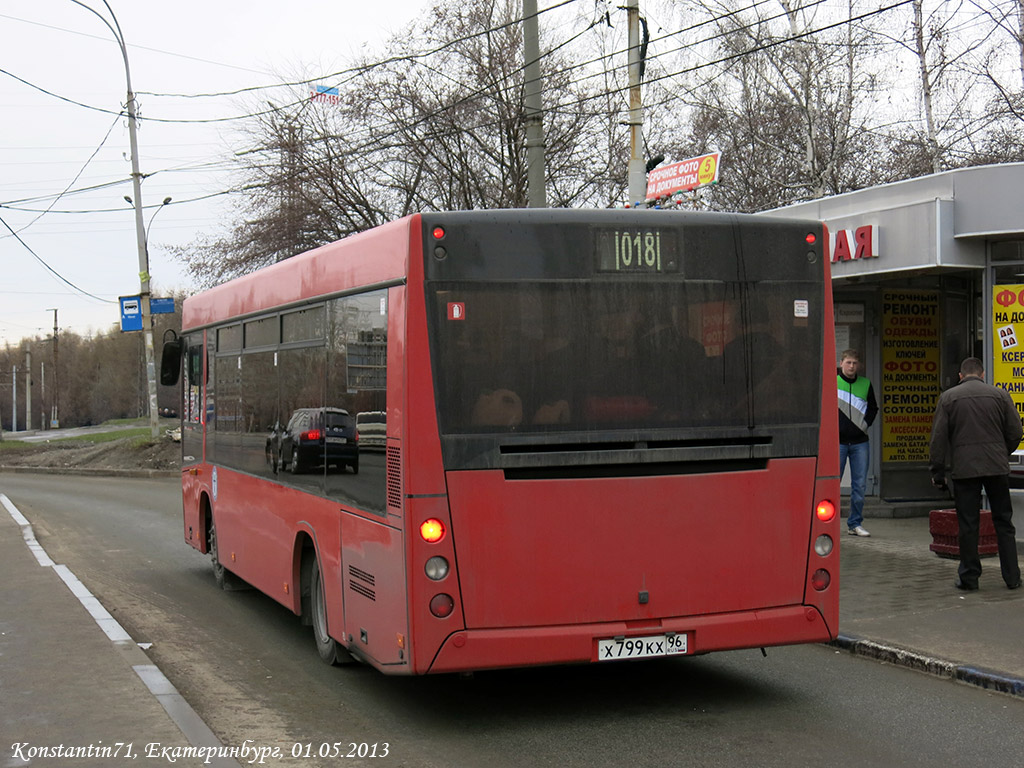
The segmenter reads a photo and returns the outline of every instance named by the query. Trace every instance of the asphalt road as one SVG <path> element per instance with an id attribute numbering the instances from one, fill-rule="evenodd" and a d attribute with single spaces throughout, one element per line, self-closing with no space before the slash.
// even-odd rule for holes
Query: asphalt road
<path id="1" fill-rule="evenodd" d="M 284 748 L 309 744 L 313 756 L 286 763 L 304 768 L 323 765 L 434 766 L 731 766 L 932 766 L 946 764 L 1018 766 L 1024 753 L 1024 701 L 856 657 L 822 646 L 746 651 L 646 662 L 479 673 L 472 677 L 390 678 L 365 667 L 327 668 L 317 658 L 310 630 L 275 602 L 255 592 L 222 592 L 215 587 L 208 560 L 183 543 L 178 481 L 0 474 L 0 487 L 22 510 L 53 560 L 67 564 L 137 641 L 152 643 L 148 654 L 226 745 L 248 740 Z M 324 759 L 315 756 L 320 744 L 387 744 L 388 757 Z"/>

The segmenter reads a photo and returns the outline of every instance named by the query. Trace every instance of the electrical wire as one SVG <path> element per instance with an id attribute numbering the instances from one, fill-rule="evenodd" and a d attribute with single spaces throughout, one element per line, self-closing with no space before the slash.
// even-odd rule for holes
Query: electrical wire
<path id="1" fill-rule="evenodd" d="M 261 75 L 270 75 L 268 72 L 232 64 L 146 46 L 125 43 L 127 48 L 147 51 L 206 64 L 238 70 Z M 106 43 L 111 42 L 109 38 L 62 27 L 0 13 L 0 18 L 5 18 L 14 21 L 96 40 Z"/>
<path id="2" fill-rule="evenodd" d="M 237 95 L 246 92 L 309 84 L 343 75 L 361 76 L 374 69 L 402 61 L 412 61 L 433 55 L 462 42 L 522 23 L 522 17 L 494 27 L 469 34 L 443 44 L 429 51 L 393 57 L 380 61 L 349 68 L 333 74 L 286 84 L 278 84 L 270 86 L 255 86 L 230 92 L 196 95 L 174 94 L 162 94 L 136 90 L 136 95 L 148 95 L 168 97 L 205 97 Z M 213 124 L 252 119 L 282 112 L 301 105 L 308 100 L 304 97 L 291 103 L 256 112 L 216 118 L 163 118 L 138 115 L 138 119 L 155 123 L 172 124 Z M 62 96 L 26 80 L 0 67 L 1 73 L 47 95 L 77 106 L 109 114 L 125 115 L 124 111 L 116 112 L 84 103 Z M 576 2 L 576 0 L 563 0 L 555 5 L 537 12 L 537 16 Z"/>
<path id="3" fill-rule="evenodd" d="M 831 29 L 884 13 L 913 1 L 902 0 L 886 6 L 872 10 L 851 18 L 845 18 L 831 24 L 786 37 L 782 37 L 749 49 L 695 65 L 649 78 L 649 82 L 656 82 L 695 72 L 745 56 L 764 51 L 791 42 L 809 37 Z M 411 123 L 380 135 L 371 138 L 372 126 L 363 130 L 366 137 L 362 144 L 350 145 L 350 149 L 356 152 L 372 148 L 382 142 L 400 135 L 402 130 L 409 130 L 449 110 L 457 107 L 479 96 L 494 93 L 493 86 L 489 86 L 474 91 L 417 119 Z M 620 94 L 628 90 L 628 85 L 606 90 L 546 107 L 545 112 L 549 113 L 568 112 L 572 110 L 578 114 L 578 108 L 589 102 Z M 689 27 L 654 39 L 659 40 L 735 16 L 740 12 L 733 10 L 711 20 L 704 20 Z M 238 189 L 230 189 L 196 197 L 180 202 L 191 202 L 248 191 L 264 185 L 247 185 Z M 765 23 L 766 19 L 759 19 L 746 25 L 740 25 L 730 30 L 706 38 L 701 42 L 711 42 L 726 34 L 751 28 L 756 25 Z M 350 143 L 354 135 L 349 131 L 344 137 L 328 135 L 306 140 L 312 142 L 343 138 Z M 95 209 L 95 211 L 68 211 L 68 213 L 106 212 L 119 209 Z M 575 35 L 572 39 L 576 39 L 594 27 L 596 23 L 591 23 L 588 27 Z M 603 60 L 612 54 L 606 54 L 583 63 L 595 63 Z M 520 68 L 498 79 L 507 81 L 522 69 Z M 411 57 L 402 57 L 389 58 L 389 62 L 409 61 Z M 595 76 L 589 74 L 570 84 L 579 84 Z M 759 0 L 744 10 L 751 10 L 767 1 Z M 508 23 L 474 35 L 484 34 L 490 31 L 506 28 Z M 559 71 L 566 72 L 584 65 L 579 63 Z M 664 101 L 647 105 L 654 106 L 679 97 L 673 96 Z M 251 151 L 272 151 L 277 148 L 259 148 Z M 512 86 L 497 90 L 498 94 L 508 92 Z M 497 123 L 480 123 L 477 127 L 486 127 Z M 804 9 L 816 6 L 825 0 L 819 0 Z M 667 55 L 670 51 L 656 54 L 654 58 Z M 563 47 L 572 40 L 559 44 L 555 49 Z M 303 109 L 308 105 L 308 100 L 302 99 Z M 377 62 L 374 67 L 382 66 L 384 62 Z M 778 19 L 782 13 L 767 20 Z M 441 50 L 451 46 L 446 45 L 435 50 Z M 567 0 L 559 6 L 568 4 L 572 0 Z M 301 81 L 301 83 L 308 83 L 313 81 Z M 28 201 L 10 201 L 14 203 Z M 279 111 L 284 108 L 275 108 Z"/>
<path id="4" fill-rule="evenodd" d="M 46 210 L 41 212 L 29 222 L 17 230 L 18 235 L 36 223 L 44 216 L 51 211 L 53 207 L 64 195 L 68 193 L 72 185 L 79 179 L 91 162 L 106 143 L 110 135 L 120 119 L 118 116 L 114 121 L 99 144 L 62 192 L 58 193 L 53 199 L 50 205 Z M 3 235 L 0 239 L 8 237 L 10 235 Z"/>
<path id="5" fill-rule="evenodd" d="M 914 0 L 898 0 L 891 4 L 824 26 L 793 35 L 778 38 L 743 51 L 723 56 L 710 61 L 648 78 L 648 83 L 658 82 L 698 71 L 756 53 L 762 52 L 788 43 L 807 38 L 850 23 L 879 15 L 909 3 Z M 411 130 L 448 111 L 465 104 L 478 97 L 494 91 L 490 86 L 479 88 L 400 127 L 357 143 L 353 143 L 353 132 L 349 131 L 342 135 L 326 135 L 307 140 L 312 143 L 333 139 L 345 140 L 350 152 L 357 153 L 372 149 L 379 143 L 400 135 L 402 131 Z M 573 111 L 578 114 L 578 108 L 589 102 L 627 93 L 629 89 L 628 85 L 609 88 L 603 91 L 550 105 L 545 106 L 544 113 Z M 478 122 L 475 127 L 487 127 L 499 123 Z M 519 68 L 501 78 L 507 80 L 523 68 Z M 571 84 L 578 84 L 593 76 L 589 75 Z M 369 134 L 373 129 L 368 127 L 363 133 Z M 827 0 L 817 0 L 815 6 Z M 273 150 L 277 148 L 266 148 L 261 151 Z"/>
<path id="6" fill-rule="evenodd" d="M 307 79 L 261 86 L 252 86 L 231 91 L 200 94 L 162 93 L 157 92 L 137 91 L 141 95 L 148 95 L 156 97 L 181 98 L 207 98 L 239 95 L 245 93 L 278 88 L 304 86 L 348 75 L 360 75 L 377 68 L 394 63 L 423 59 L 441 52 L 460 43 L 490 34 L 525 22 L 526 16 L 499 25 L 465 35 L 447 42 L 430 50 L 390 57 L 376 62 L 349 67 L 336 72 Z M 535 18 L 573 3 L 578 0 L 563 0 L 555 5 L 536 11 Z"/>
<path id="7" fill-rule="evenodd" d="M 119 302 L 102 298 L 83 289 L 71 282 L 58 272 L 34 251 L 4 219 L 0 216 L 0 222 L 11 234 L 41 265 L 62 282 L 77 292 L 83 295 L 94 299 L 103 303 L 116 304 Z"/>

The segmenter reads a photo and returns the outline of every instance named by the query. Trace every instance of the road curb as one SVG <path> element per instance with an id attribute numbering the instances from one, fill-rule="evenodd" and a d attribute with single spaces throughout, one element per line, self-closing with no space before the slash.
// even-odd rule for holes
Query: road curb
<path id="1" fill-rule="evenodd" d="M 165 478 L 180 477 L 180 470 L 92 468 L 70 467 L 53 467 L 13 466 L 0 466 L 0 473 L 58 474 L 139 478 Z"/>
<path id="2" fill-rule="evenodd" d="M 1024 698 L 1024 680 L 989 670 L 933 657 L 903 648 L 887 645 L 868 639 L 850 635 L 840 634 L 830 645 L 859 656 L 863 656 L 888 663 L 1009 695 Z"/>

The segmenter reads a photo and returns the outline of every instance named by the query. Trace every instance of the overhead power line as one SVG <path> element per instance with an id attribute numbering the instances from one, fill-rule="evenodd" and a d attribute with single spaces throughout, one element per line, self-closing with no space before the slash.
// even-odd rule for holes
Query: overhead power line
<path id="1" fill-rule="evenodd" d="M 344 137 L 330 135 L 307 139 L 309 143 L 345 137 L 352 151 L 363 151 L 397 136 L 404 130 L 408 130 L 481 96 L 506 93 L 516 87 L 511 79 L 523 69 L 519 67 L 498 79 L 496 83 L 505 85 L 495 90 L 493 83 L 485 87 L 476 89 L 452 102 L 420 116 L 408 124 L 376 136 L 372 135 L 373 127 L 364 128 L 360 133 L 347 132 Z M 890 11 L 901 6 L 909 4 L 913 0 L 899 0 L 888 5 L 797 34 L 778 38 L 749 49 L 674 71 L 648 77 L 647 82 L 656 82 L 695 72 L 765 50 L 819 34 L 823 32 Z M 400 56 L 342 71 L 349 73 L 362 73 L 391 63 L 412 62 L 447 49 L 457 42 L 500 30 L 521 22 L 521 18 L 469 35 L 425 52 Z M 628 85 L 610 87 L 598 92 L 570 100 L 548 105 L 544 112 L 552 113 L 577 111 L 587 103 L 625 93 Z M 712 19 L 708 19 L 652 39 L 652 43 L 720 21 L 735 17 L 743 10 L 750 10 L 764 4 L 768 0 L 758 0 L 744 9 L 729 11 Z M 198 201 L 257 189 L 279 182 L 278 179 L 264 184 L 250 184 L 240 188 L 229 189 L 174 202 L 175 204 Z M 784 12 L 704 37 L 701 43 L 712 42 L 725 36 L 782 17 Z M 557 70 L 556 74 L 573 71 L 620 54 L 624 51 L 615 51 Z M 298 106 L 302 109 L 309 107 L 309 100 L 304 98 L 289 105 L 241 117 L 254 117 L 282 111 L 291 106 Z M 558 50 L 595 27 L 598 22 L 592 22 L 587 27 L 553 48 L 546 55 Z M 49 198 L 41 197 L 0 203 L 0 207 L 26 211 L 33 211 L 15 205 Z M 54 213 L 87 213 L 116 211 L 120 209 L 94 209 L 73 211 L 54 211 Z M 569 82 L 570 86 L 578 84 L 604 73 L 589 73 Z M 652 55 L 649 60 L 657 59 L 686 47 L 681 46 Z M 565 1 L 537 13 L 544 13 L 569 4 L 572 0 Z M 293 85 L 302 85 L 324 80 L 320 77 L 310 80 L 296 81 Z M 251 150 L 256 152 L 273 151 L 272 146 Z M 100 188 L 125 182 L 119 180 L 95 187 Z M 827 0 L 817 0 L 804 9 L 819 5 Z M 489 123 L 480 123 L 478 127 L 486 127 Z M 256 86 L 254 90 L 272 86 Z M 657 106 L 657 101 L 649 106 Z M 225 94 L 208 94 L 212 96 Z"/>
<path id="2" fill-rule="evenodd" d="M 47 213 L 51 211 L 54 206 L 64 195 L 68 193 L 71 187 L 80 177 L 105 144 L 114 128 L 118 124 L 120 117 L 115 119 L 99 144 L 92 153 L 76 174 L 63 190 L 54 197 L 49 207 L 27 224 L 19 228 L 18 233 L 23 232 L 37 222 Z"/>
<path id="3" fill-rule="evenodd" d="M 74 284 L 58 272 L 36 253 L 4 219 L 0 216 L 0 222 L 23 247 L 47 270 L 65 284 L 77 292 L 83 295 L 94 299 L 103 303 L 115 304 L 118 302 L 100 297 L 85 290 Z"/>
<path id="4" fill-rule="evenodd" d="M 183 94 L 160 94 L 139 90 L 135 94 L 168 97 L 196 98 L 205 97 L 221 97 L 263 90 L 306 85 L 346 75 L 357 77 L 377 68 L 402 61 L 412 61 L 433 55 L 459 43 L 519 24 L 523 20 L 518 18 L 503 24 L 458 38 L 428 51 L 392 57 L 380 61 L 353 67 L 328 75 L 310 79 L 264 86 L 254 86 L 229 92 L 193 95 Z M 139 120 L 159 123 L 180 124 L 214 124 L 255 118 L 282 112 L 295 107 L 300 107 L 308 100 L 304 97 L 291 103 L 255 112 L 216 118 L 164 118 L 139 115 Z M 116 112 L 77 101 L 53 92 L 20 77 L 5 69 L 0 68 L 0 73 L 42 93 L 74 105 L 108 114 L 127 115 L 125 111 Z M 563 0 L 559 3 L 537 12 L 539 16 L 577 1 Z"/>
<path id="5" fill-rule="evenodd" d="M 373 128 L 365 128 L 361 131 L 348 131 L 343 135 L 323 135 L 305 140 L 308 144 L 334 139 L 344 139 L 348 145 L 349 151 L 356 153 L 368 150 L 379 144 L 417 127 L 448 111 L 464 105 L 481 96 L 506 93 L 517 86 L 513 83 L 496 89 L 491 84 L 478 88 L 436 109 L 422 115 L 396 128 L 378 135 L 372 135 Z M 803 39 L 858 21 L 882 14 L 909 3 L 914 0 L 898 0 L 891 4 L 800 33 L 777 38 L 741 52 L 720 57 L 716 59 L 647 78 L 648 83 L 677 77 Z M 587 103 L 617 95 L 624 95 L 628 90 L 628 84 L 610 87 L 595 93 L 545 106 L 545 112 L 576 111 Z M 524 69 L 520 66 L 498 79 L 497 83 L 510 83 L 513 77 Z M 592 77 L 601 76 L 597 73 L 587 75 L 569 84 L 578 84 Z M 705 39 L 711 41 L 728 33 L 720 33 Z M 497 123 L 481 122 L 476 127 L 486 127 Z M 275 151 L 275 147 L 265 147 L 254 151 Z M 575 64 L 560 71 L 575 70 L 579 66 Z M 602 56 L 590 61 L 594 63 L 606 57 Z M 702 22 L 691 27 L 696 28 L 708 22 Z M 815 6 L 827 0 L 816 0 Z"/>
<path id="6" fill-rule="evenodd" d="M 270 74 L 263 71 L 237 65 L 151 47 L 126 43 L 127 48 L 135 50 L 143 50 L 174 57 L 257 74 Z M 5 18 L 14 21 L 96 40 L 106 43 L 112 42 L 111 38 L 57 26 L 0 13 L 0 18 Z"/>

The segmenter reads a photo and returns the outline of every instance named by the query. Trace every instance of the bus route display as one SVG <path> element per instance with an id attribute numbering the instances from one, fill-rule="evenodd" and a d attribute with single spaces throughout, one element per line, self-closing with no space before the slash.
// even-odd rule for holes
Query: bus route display
<path id="1" fill-rule="evenodd" d="M 595 242 L 597 262 L 596 266 L 597 272 L 658 274 L 678 272 L 677 232 L 673 230 L 631 229 L 598 230 Z"/>

